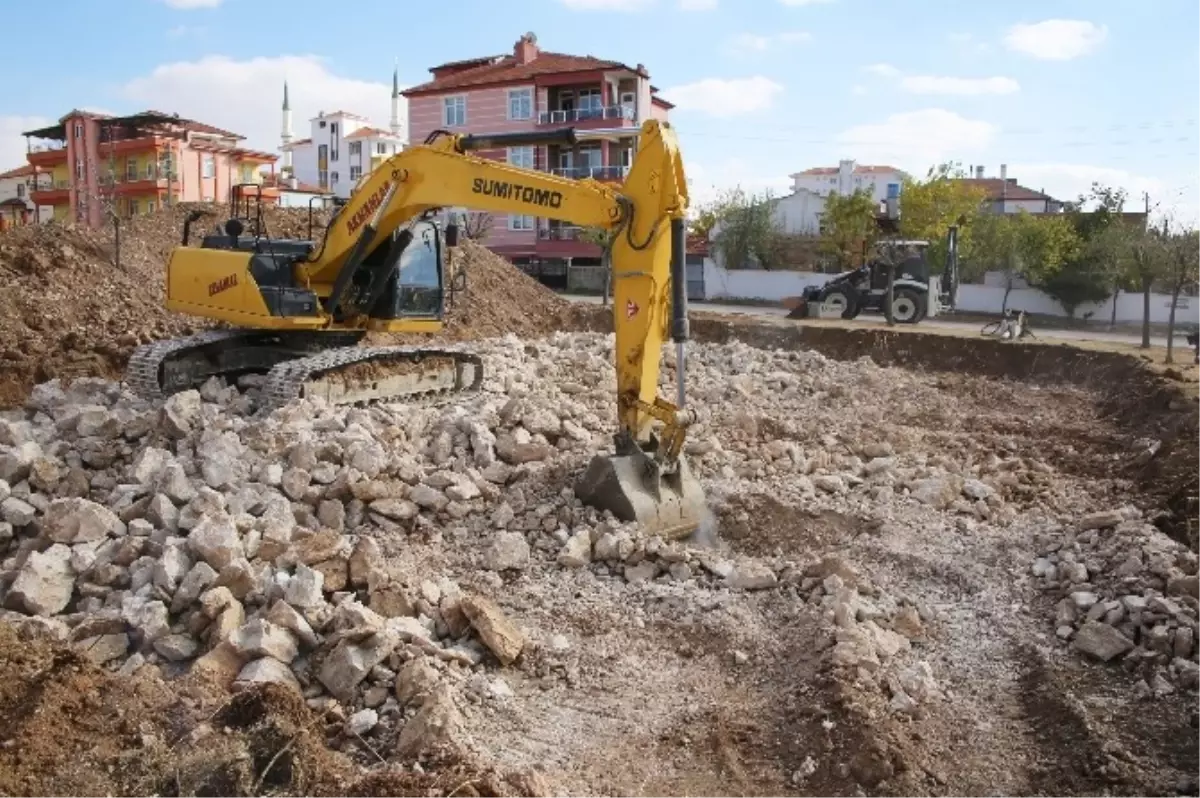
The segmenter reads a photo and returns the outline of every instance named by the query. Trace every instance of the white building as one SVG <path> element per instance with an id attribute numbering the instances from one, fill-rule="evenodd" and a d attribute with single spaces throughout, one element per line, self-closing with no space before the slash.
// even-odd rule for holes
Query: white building
<path id="1" fill-rule="evenodd" d="M 892 190 L 897 196 L 906 173 L 894 167 L 882 165 L 859 165 L 853 160 L 840 160 L 838 167 L 817 167 L 789 175 L 793 180 L 793 191 L 804 189 L 824 197 L 834 192 L 845 195 L 861 190 L 870 190 L 872 198 L 877 202 L 885 201 Z"/>
<path id="2" fill-rule="evenodd" d="M 53 206 L 36 206 L 31 199 L 35 167 L 27 164 L 0 174 L 0 218 L 5 226 L 15 226 L 26 223 L 46 221 L 53 217 Z M 44 189 L 49 188 L 52 181 L 50 173 L 44 171 L 38 176 L 40 187 Z"/>
<path id="3" fill-rule="evenodd" d="M 287 84 L 284 88 L 282 145 L 284 173 L 304 184 L 309 184 L 331 192 L 339 198 L 348 198 L 358 181 L 383 160 L 403 150 L 407 142 L 400 116 L 400 96 L 398 84 L 398 74 L 394 72 L 390 131 L 373 126 L 369 119 L 347 111 L 321 112 L 310 121 L 310 137 L 297 140 L 293 138 Z"/>

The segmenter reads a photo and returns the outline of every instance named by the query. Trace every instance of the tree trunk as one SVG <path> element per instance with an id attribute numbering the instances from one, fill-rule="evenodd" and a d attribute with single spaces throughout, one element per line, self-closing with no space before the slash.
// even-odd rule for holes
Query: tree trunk
<path id="1" fill-rule="evenodd" d="M 1143 277 L 1142 281 L 1143 293 L 1143 315 L 1141 348 L 1146 349 L 1150 348 L 1150 326 L 1151 304 L 1151 292 L 1153 281 L 1151 277 Z"/>
<path id="2" fill-rule="evenodd" d="M 602 252 L 602 267 L 604 278 L 603 300 L 602 301 L 604 307 L 608 307 L 611 288 L 611 263 L 610 250 L 607 246 Z"/>
<path id="3" fill-rule="evenodd" d="M 1117 312 L 1117 303 L 1120 292 L 1120 287 L 1114 287 L 1114 291 L 1112 299 L 1111 315 L 1108 330 L 1110 332 L 1114 331 Z"/>
<path id="4" fill-rule="evenodd" d="M 1006 312 L 1008 299 L 1010 294 L 1013 289 L 1013 280 L 1011 274 L 1010 274 L 1006 282 L 1005 292 L 1003 296 L 1001 312 L 1002 316 Z"/>
<path id="5" fill-rule="evenodd" d="M 1167 364 L 1173 363 L 1173 343 L 1176 314 L 1176 307 L 1177 301 L 1182 289 L 1182 282 L 1177 282 L 1172 286 L 1171 305 L 1169 312 L 1167 338 L 1167 350 L 1165 360 Z"/>

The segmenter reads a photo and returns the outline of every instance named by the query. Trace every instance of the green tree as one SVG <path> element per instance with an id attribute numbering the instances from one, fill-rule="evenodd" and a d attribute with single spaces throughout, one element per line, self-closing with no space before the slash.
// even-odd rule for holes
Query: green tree
<path id="1" fill-rule="evenodd" d="M 783 235 L 775 218 L 775 202 L 769 190 L 757 195 L 749 195 L 739 187 L 724 192 L 710 208 L 717 218 L 710 232 L 712 240 L 723 259 L 725 268 L 746 268 L 751 261 L 756 261 L 764 269 L 771 269 L 780 265 L 783 248 Z"/>
<path id="2" fill-rule="evenodd" d="M 822 231 L 820 243 L 820 253 L 833 257 L 840 269 L 851 269 L 861 258 L 864 251 L 873 244 L 878 236 L 878 226 L 876 222 L 877 206 L 869 190 L 860 190 L 847 195 L 831 194 L 826 200 L 822 218 Z"/>
<path id="3" fill-rule="evenodd" d="M 1193 230 L 1185 230 L 1169 235 L 1166 242 L 1166 258 L 1167 262 L 1165 278 L 1171 294 L 1171 304 L 1168 321 L 1166 363 L 1173 363 L 1173 346 L 1178 298 L 1185 287 L 1195 288 L 1200 281 L 1200 232 Z"/>
<path id="4" fill-rule="evenodd" d="M 1112 297 L 1110 327 L 1115 325 L 1116 303 L 1120 291 L 1129 288 L 1129 228 L 1120 225 L 1124 222 L 1123 211 L 1126 195 L 1124 190 L 1093 183 L 1089 191 L 1065 207 L 1064 216 L 1074 229 L 1080 243 L 1074 256 L 1064 263 L 1062 279 L 1053 281 L 1041 287 L 1061 302 L 1071 316 L 1078 305 L 1087 302 L 1099 302 Z M 1060 297 L 1055 291 L 1064 292 Z M 1083 210 L 1090 205 L 1092 210 Z"/>
<path id="5" fill-rule="evenodd" d="M 616 234 L 613 230 L 602 228 L 585 227 L 580 229 L 578 236 L 579 240 L 594 244 L 601 248 L 601 265 L 604 276 L 604 283 L 602 305 L 607 306 L 609 301 L 611 286 L 611 247 Z"/>
<path id="6" fill-rule="evenodd" d="M 1141 348 L 1146 349 L 1150 348 L 1151 295 L 1155 282 L 1167 275 L 1169 266 L 1167 242 L 1167 231 L 1165 225 L 1161 231 L 1147 226 L 1129 231 L 1129 246 L 1131 274 L 1136 280 L 1143 294 L 1143 311 Z"/>
<path id="7" fill-rule="evenodd" d="M 905 179 L 901 190 L 900 201 L 900 232 L 905 237 L 930 241 L 928 256 L 931 267 L 935 272 L 944 268 L 947 256 L 947 232 L 951 226 L 958 225 L 958 246 L 961 260 L 969 258 L 972 251 L 972 226 L 981 212 L 986 195 L 984 190 L 965 182 L 966 173 L 958 163 L 943 163 L 931 168 L 923 180 Z"/>

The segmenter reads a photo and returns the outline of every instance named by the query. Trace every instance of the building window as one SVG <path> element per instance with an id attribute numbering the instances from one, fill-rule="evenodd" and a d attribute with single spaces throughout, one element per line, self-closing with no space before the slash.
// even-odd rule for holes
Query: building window
<path id="1" fill-rule="evenodd" d="M 331 181 L 331 185 L 336 185 L 339 181 L 339 173 L 336 171 L 332 171 L 330 177 Z"/>
<path id="2" fill-rule="evenodd" d="M 155 210 L 155 204 L 156 204 L 154 200 L 147 200 L 146 205 L 146 214 L 153 213 Z"/>
<path id="3" fill-rule="evenodd" d="M 361 156 L 362 152 L 362 142 L 351 142 L 349 145 L 349 156 Z"/>
<path id="4" fill-rule="evenodd" d="M 358 166 L 350 166 L 350 179 L 353 181 L 357 181 L 361 177 L 362 173 L 362 168 Z"/>
<path id="5" fill-rule="evenodd" d="M 130 216 L 134 216 L 138 214 L 138 201 L 135 199 L 129 199 L 129 212 Z"/>
<path id="6" fill-rule="evenodd" d="M 578 97 L 577 108 L 581 111 L 597 111 L 602 109 L 602 98 L 601 89 L 583 89 L 578 91 Z"/>
<path id="7" fill-rule="evenodd" d="M 75 165 L 75 173 L 76 179 L 81 180 L 83 179 L 84 172 L 83 169 L 83 161 L 77 158 Z"/>
<path id="8" fill-rule="evenodd" d="M 319 187 L 323 189 L 328 187 L 328 172 L 323 170 L 318 171 L 318 183 Z"/>
<path id="9" fill-rule="evenodd" d="M 208 179 L 215 178 L 215 173 L 216 169 L 214 156 L 206 155 L 202 159 L 202 177 Z"/>
<path id="10" fill-rule="evenodd" d="M 533 91 L 531 87 L 517 89 L 513 89 L 508 91 L 509 107 L 509 120 L 528 120 L 533 118 Z"/>
<path id="11" fill-rule="evenodd" d="M 16 188 L 17 188 L 17 198 L 24 198 L 26 193 L 26 186 L 23 184 L 18 184 Z"/>
<path id="12" fill-rule="evenodd" d="M 376 144 L 376 154 L 383 155 L 389 154 L 389 145 L 386 143 L 380 142 Z"/>
<path id="13" fill-rule="evenodd" d="M 329 127 L 331 135 L 332 136 L 336 137 L 338 132 L 338 124 L 335 122 L 331 123 Z"/>
<path id="14" fill-rule="evenodd" d="M 138 170 L 138 166 L 135 159 L 130 158 L 126 162 L 126 181 L 133 181 L 137 179 Z"/>
<path id="15" fill-rule="evenodd" d="M 456 97 L 448 97 L 443 99 L 443 123 L 445 127 L 461 127 L 466 125 L 466 97 L 458 96 Z"/>
<path id="16" fill-rule="evenodd" d="M 509 147 L 507 151 L 507 160 L 509 164 L 519 167 L 532 170 L 534 167 L 534 146 L 524 146 L 522 147 Z"/>
<path id="17" fill-rule="evenodd" d="M 83 123 L 75 123 L 74 128 L 74 138 L 78 139 L 82 138 L 83 134 Z"/>
<path id="18" fill-rule="evenodd" d="M 535 226 L 535 217 L 528 215 L 510 215 L 508 218 L 510 230 L 519 231 L 526 231 L 533 230 Z"/>

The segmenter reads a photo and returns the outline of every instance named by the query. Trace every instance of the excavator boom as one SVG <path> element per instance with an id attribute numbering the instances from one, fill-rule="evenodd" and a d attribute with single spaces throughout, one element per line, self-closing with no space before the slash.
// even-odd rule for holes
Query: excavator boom
<path id="1" fill-rule="evenodd" d="M 133 355 L 129 382 L 146 396 L 160 396 L 212 375 L 267 372 L 263 403 L 270 407 L 296 397 L 320 396 L 334 403 L 376 401 L 478 389 L 483 365 L 475 355 L 458 350 L 355 346 L 366 332 L 438 332 L 444 320 L 444 238 L 429 215 L 450 206 L 542 217 L 610 231 L 617 385 L 615 455 L 595 458 L 575 488 L 582 500 L 675 537 L 694 530 L 704 512 L 703 496 L 680 453 L 693 414 L 685 408 L 684 348 L 688 333 L 684 264 L 684 220 L 689 195 L 674 130 L 666 123 L 652 120 L 642 125 L 636 157 L 619 191 L 591 179 L 572 180 L 479 157 L 473 151 L 525 144 L 571 144 L 575 131 L 464 136 L 438 131 L 424 144 L 404 150 L 376 168 L 337 213 L 319 243 L 245 238 L 235 219 L 226 224 L 226 236 L 207 236 L 198 248 L 186 242 L 173 253 L 167 272 L 167 308 L 237 325 L 238 329 L 149 345 Z M 658 396 L 661 348 L 669 335 L 678 347 L 674 403 Z"/>

